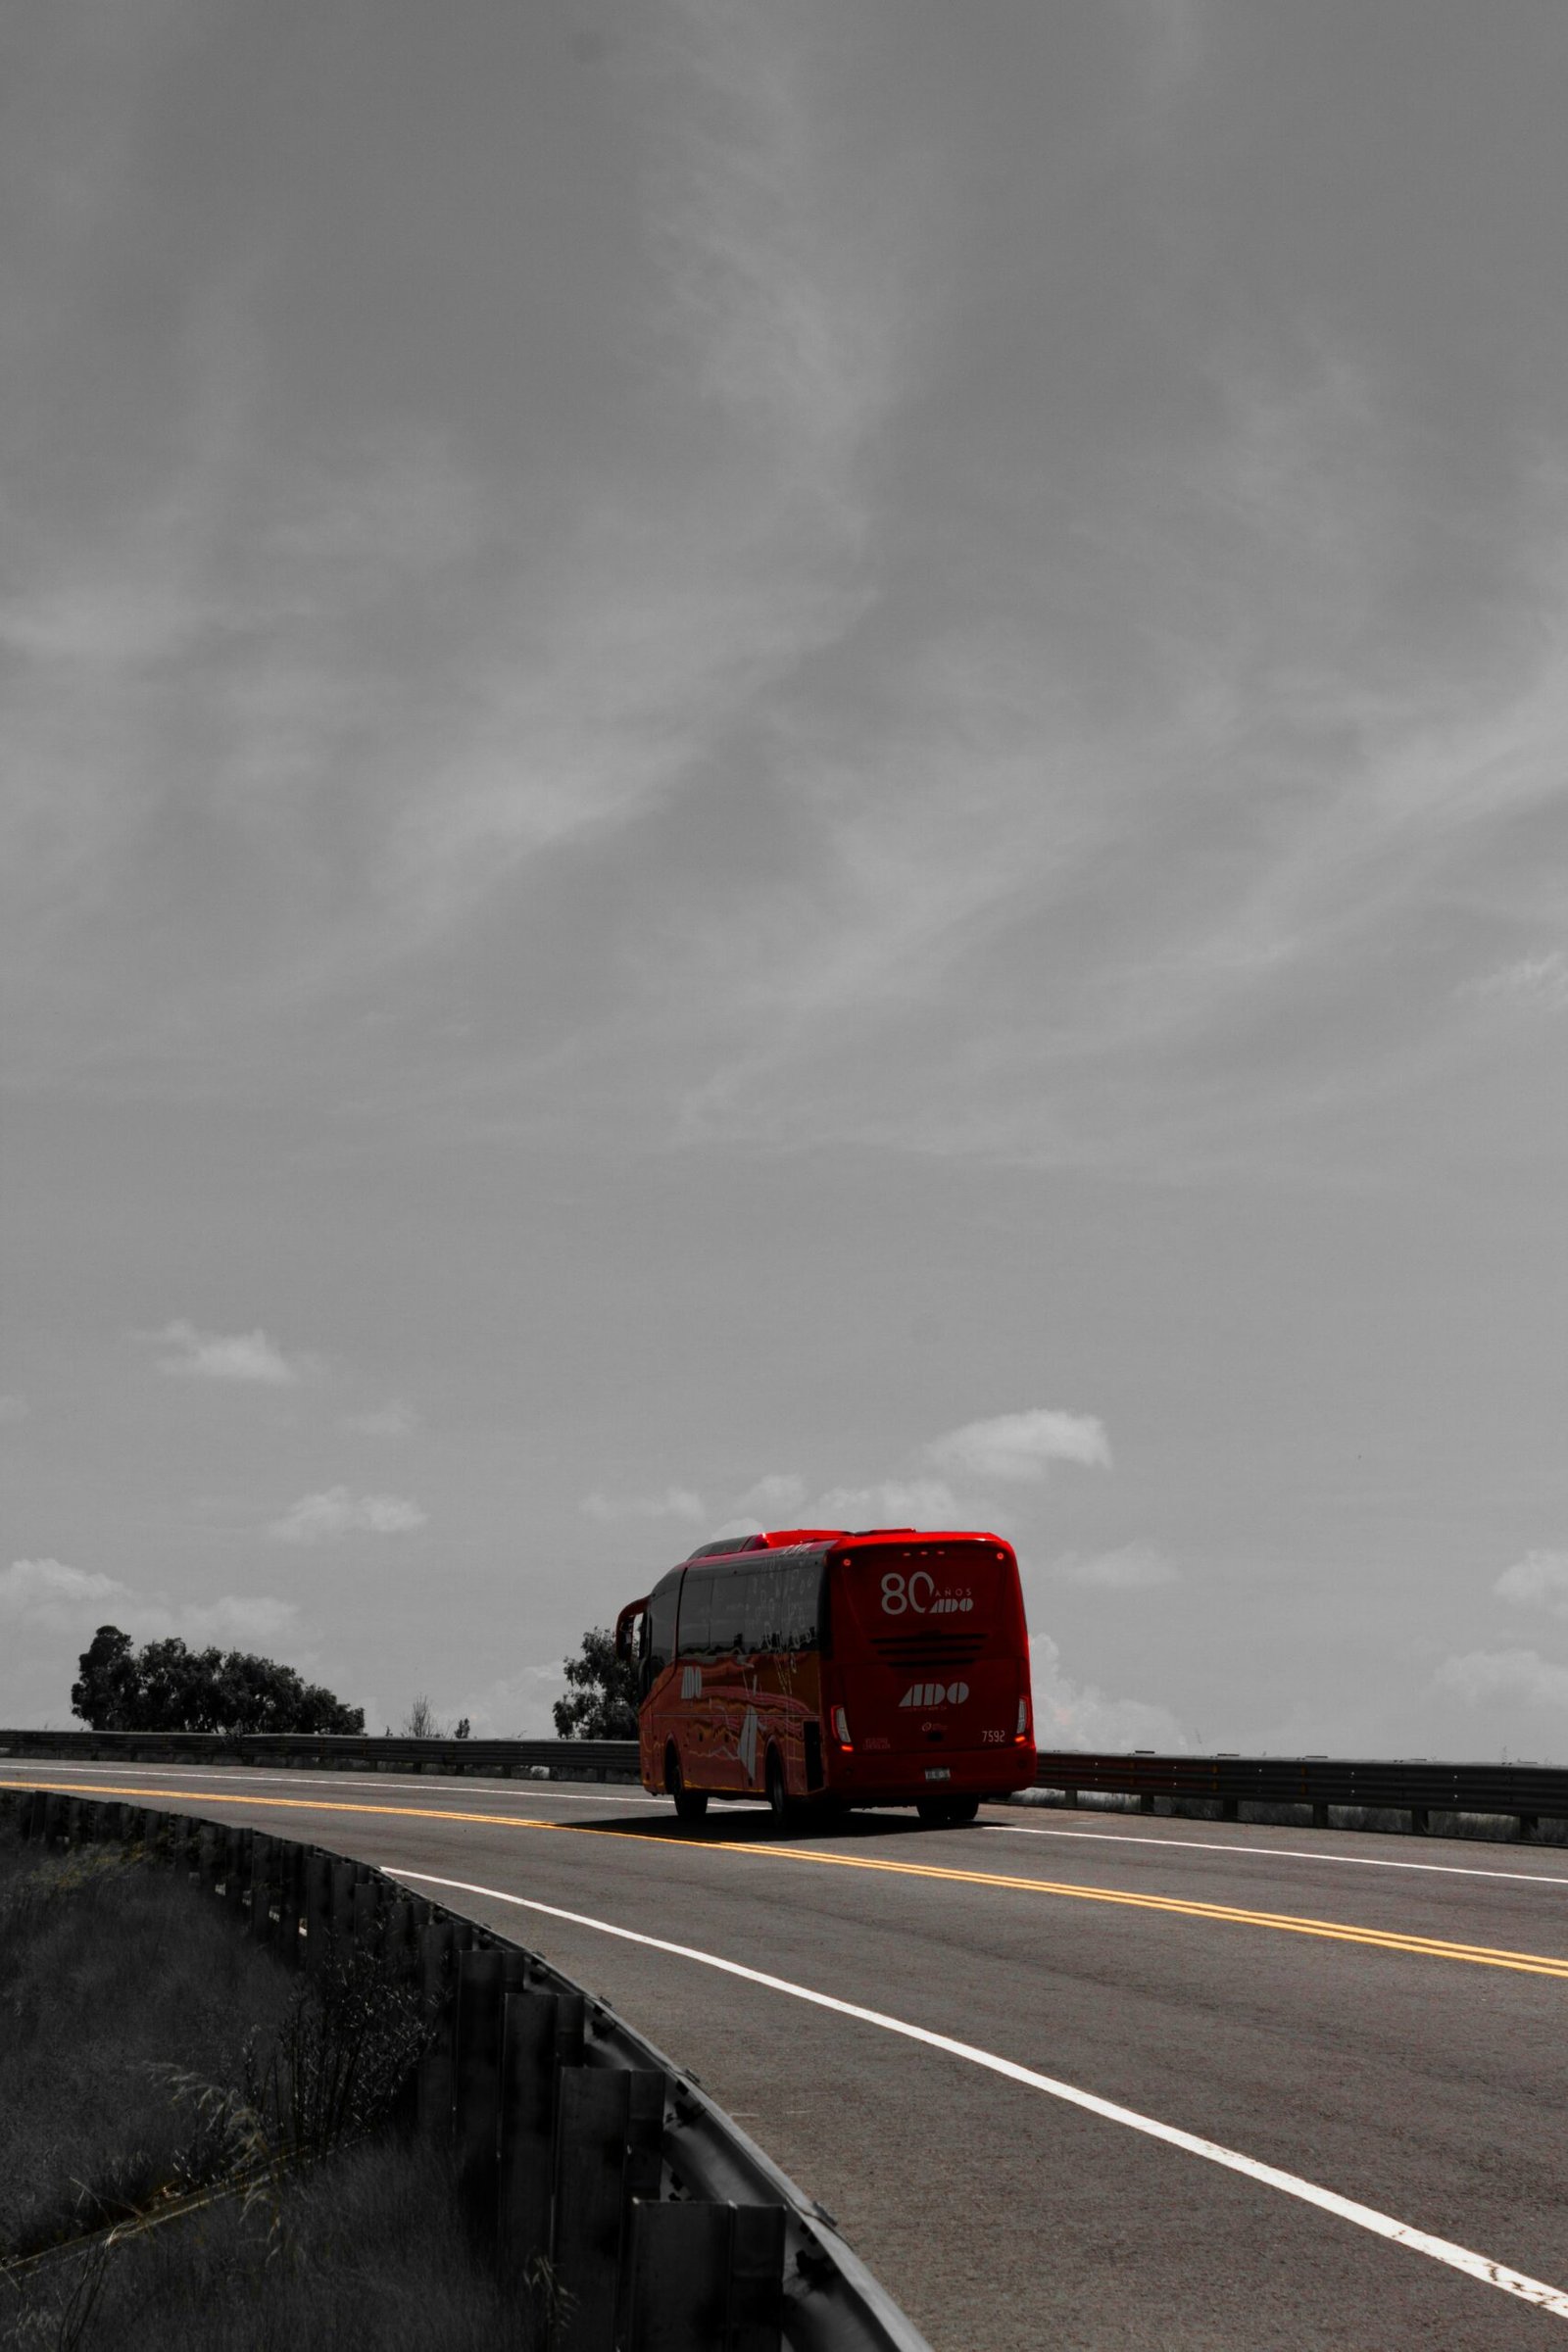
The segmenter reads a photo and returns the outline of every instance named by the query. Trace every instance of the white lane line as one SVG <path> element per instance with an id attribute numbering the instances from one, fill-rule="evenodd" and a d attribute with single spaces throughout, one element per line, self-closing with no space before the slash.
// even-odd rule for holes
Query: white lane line
<path id="1" fill-rule="evenodd" d="M 429 1789 L 432 1782 L 478 1793 L 514 1796 L 525 1791 L 531 1801 L 539 1795 L 564 1802 L 661 1805 L 670 1801 L 630 1787 L 609 1783 L 591 1791 L 571 1790 L 544 1781 L 490 1781 L 477 1776 L 340 1772 L 335 1770 L 294 1773 L 250 1771 L 236 1768 L 172 1764 L 156 1765 L 60 1764 L 48 1758 L 0 1758 L 0 1786 L 13 1786 L 8 1770 L 31 1763 L 48 1767 L 48 1777 L 134 1777 L 153 1769 L 168 1774 L 184 1774 L 199 1787 L 223 1787 L 274 1783 L 309 1786 L 315 1788 L 368 1786 L 385 1790 L 406 1788 Z"/>
<path id="2" fill-rule="evenodd" d="M 1300 1849 L 1277 1849 L 1237 1842 L 1152 1837 L 1127 1833 L 1100 1833 L 1010 1824 L 991 1821 L 980 1826 L 1005 1834 L 1105 1842 L 1126 1842 L 1160 1847 L 1178 1847 L 1250 1857 L 1285 1858 L 1303 1862 L 1465 1876 L 1474 1878 L 1553 1886 L 1568 1890 L 1568 1874 L 1528 1873 L 1472 1866 L 1444 1865 L 1343 1853 L 1316 1852 Z"/>
<path id="3" fill-rule="evenodd" d="M 503 1902 L 695 1963 L 932 2047 L 1246 2177 L 1439 2262 L 1561 2318 L 1568 2319 L 1568 2293 L 1305 2180 L 960 2040 L 722 1957 L 504 1890 L 457 1881 L 384 1862 L 379 1867 L 396 1879 Z"/>

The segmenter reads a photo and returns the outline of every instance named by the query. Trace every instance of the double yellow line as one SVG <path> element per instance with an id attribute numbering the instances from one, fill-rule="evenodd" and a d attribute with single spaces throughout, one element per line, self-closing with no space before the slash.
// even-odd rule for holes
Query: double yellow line
<path id="1" fill-rule="evenodd" d="M 887 1874 L 1069 1900 L 1085 1901 L 1337 1941 L 1397 1953 L 1568 1980 L 1568 1958 L 1466 1943 L 1295 1915 L 1280 1914 L 1166 1896 L 798 1846 L 682 1839 L 677 1850 Z M 59 1793 L 178 1805 L 201 1803 L 389 1818 L 438 1821 L 623 1840 L 669 1848 L 670 1838 L 587 1824 L 454 1808 L 351 1802 L 338 1799 L 286 1797 L 192 1788 L 145 1788 L 77 1783 L 56 1785 Z M 0 1788 L 40 1787 L 40 1783 L 0 1778 Z"/>

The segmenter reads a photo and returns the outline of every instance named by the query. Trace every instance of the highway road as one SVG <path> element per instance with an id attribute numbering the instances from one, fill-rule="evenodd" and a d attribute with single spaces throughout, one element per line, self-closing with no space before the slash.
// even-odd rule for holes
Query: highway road
<path id="1" fill-rule="evenodd" d="M 0 1763 L 0 1785 L 94 1789 L 249 1823 L 361 1857 L 537 1950 L 613 2006 L 700 2080 L 838 2224 L 941 2352 L 1502 2352 L 1568 2343 L 1568 1851 L 1301 1831 L 995 1806 L 971 1829 L 929 1833 L 900 1812 L 858 1816 L 842 1834 L 776 1838 L 760 1808 L 721 1808 L 700 1829 L 677 1830 L 668 1806 L 625 1788 L 225 1767 L 29 1765 Z"/>

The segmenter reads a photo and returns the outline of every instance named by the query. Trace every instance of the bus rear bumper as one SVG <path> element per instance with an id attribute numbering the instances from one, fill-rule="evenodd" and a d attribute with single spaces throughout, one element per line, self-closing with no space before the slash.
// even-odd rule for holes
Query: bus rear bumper
<path id="1" fill-rule="evenodd" d="M 825 1792 L 852 1804 L 912 1804 L 929 1795 L 1003 1797 L 1035 1784 L 1037 1761 L 1035 1746 L 1011 1744 L 1005 1749 L 924 1751 L 901 1755 L 829 1750 Z"/>

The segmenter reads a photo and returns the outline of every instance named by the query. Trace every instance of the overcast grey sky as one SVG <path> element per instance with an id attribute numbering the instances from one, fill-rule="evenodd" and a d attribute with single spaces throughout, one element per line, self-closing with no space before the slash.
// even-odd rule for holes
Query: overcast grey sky
<path id="1" fill-rule="evenodd" d="M 6 1064 L 0 1722 L 66 1721 L 75 1656 L 101 1619 L 282 1654 L 396 1724 L 416 1690 L 489 1733 L 546 1730 L 563 1649 L 719 1527 L 818 1516 L 1000 1527 L 1024 1561 L 1043 1741 L 1568 1756 L 1568 11 L 1545 0 L 13 0 L 0 23 L 0 739 Z"/>

